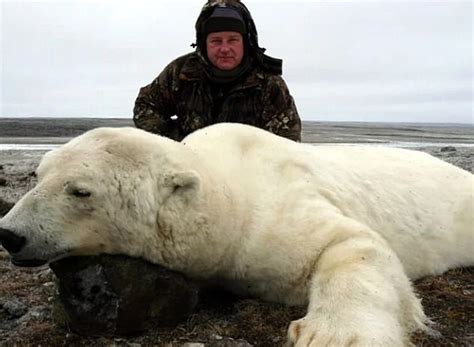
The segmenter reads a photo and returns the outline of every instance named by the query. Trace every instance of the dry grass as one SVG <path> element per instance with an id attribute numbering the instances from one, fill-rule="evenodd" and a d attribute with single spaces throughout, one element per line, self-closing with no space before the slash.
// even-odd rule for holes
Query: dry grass
<path id="1" fill-rule="evenodd" d="M 41 305 L 46 308 L 46 313 L 39 319 L 31 319 L 7 331 L 0 332 L 0 339 L 10 344 L 54 346 L 75 345 L 102 346 L 116 343 L 125 345 L 131 343 L 163 345 L 170 342 L 181 343 L 193 341 L 212 343 L 223 337 L 230 337 L 234 339 L 243 339 L 256 346 L 278 346 L 284 344 L 288 322 L 303 316 L 305 309 L 261 302 L 257 300 L 240 298 L 221 291 L 211 292 L 204 295 L 198 308 L 187 320 L 173 328 L 164 328 L 139 336 L 117 339 L 113 337 L 85 337 L 75 334 L 66 327 L 58 327 L 54 325 L 48 303 L 53 295 L 50 283 L 52 274 L 37 275 L 42 272 L 12 267 L 5 259 L 0 264 L 2 279 L 0 283 L 0 299 L 5 300 L 16 298 L 30 307 Z M 454 269 L 441 276 L 428 277 L 416 282 L 416 289 L 422 298 L 425 310 L 435 323 L 434 328 L 442 334 L 439 338 L 420 333 L 414 334 L 413 339 L 417 346 L 472 346 L 474 342 L 474 268 Z"/>

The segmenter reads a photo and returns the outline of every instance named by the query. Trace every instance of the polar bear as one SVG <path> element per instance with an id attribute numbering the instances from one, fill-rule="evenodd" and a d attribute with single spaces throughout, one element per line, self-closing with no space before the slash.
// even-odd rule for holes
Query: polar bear
<path id="1" fill-rule="evenodd" d="M 219 124 L 196 131 L 180 142 L 132 128 L 99 128 L 86 133 L 44 156 L 37 170 L 38 185 L 21 199 L 0 222 L 0 240 L 12 256 L 13 263 L 22 266 L 35 266 L 71 255 L 122 254 L 142 258 L 199 279 L 218 279 L 233 291 L 291 305 L 308 305 L 307 315 L 289 325 L 288 344 L 296 346 L 409 346 L 409 334 L 418 329 L 429 329 L 419 300 L 413 290 L 410 280 L 427 275 L 439 274 L 452 267 L 474 264 L 473 213 L 473 175 L 424 153 L 393 148 L 342 146 L 313 146 L 294 142 L 253 127 L 236 124 Z"/>

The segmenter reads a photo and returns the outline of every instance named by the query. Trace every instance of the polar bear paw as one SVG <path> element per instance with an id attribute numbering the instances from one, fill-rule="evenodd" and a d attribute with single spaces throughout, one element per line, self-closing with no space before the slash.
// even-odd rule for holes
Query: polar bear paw
<path id="1" fill-rule="evenodd" d="M 363 347 L 374 346 L 401 347 L 405 345 L 401 339 L 394 338 L 386 335 L 382 332 L 375 333 L 369 329 L 362 328 L 359 330 L 355 326 L 349 327 L 339 323 L 337 327 L 329 327 L 326 323 L 313 318 L 304 317 L 304 318 L 292 322 L 288 330 L 288 347 Z"/>

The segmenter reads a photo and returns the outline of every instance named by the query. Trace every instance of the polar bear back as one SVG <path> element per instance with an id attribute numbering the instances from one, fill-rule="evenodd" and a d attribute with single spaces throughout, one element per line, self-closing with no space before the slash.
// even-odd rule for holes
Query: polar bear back
<path id="1" fill-rule="evenodd" d="M 344 215 L 365 224 L 383 236 L 400 257 L 409 276 L 413 278 L 432 273 L 440 273 L 462 261 L 472 258 L 473 240 L 473 194 L 474 180 L 472 174 L 422 152 L 395 148 L 368 146 L 315 146 L 297 143 L 256 128 L 243 125 L 218 124 L 193 133 L 184 139 L 183 143 L 196 151 L 216 175 L 236 186 L 240 194 L 247 196 L 245 200 L 253 202 L 258 212 L 260 206 L 270 206 L 280 214 L 282 210 L 290 216 L 288 224 L 279 223 L 279 228 L 298 228 L 293 221 L 298 220 L 298 213 L 305 213 L 298 206 L 313 206 L 316 201 L 330 206 Z M 258 216 L 261 225 L 271 225 L 274 214 L 266 213 Z M 302 201 L 301 205 L 292 203 L 293 210 L 287 209 L 288 201 Z M 435 269 L 432 264 L 438 264 Z"/>

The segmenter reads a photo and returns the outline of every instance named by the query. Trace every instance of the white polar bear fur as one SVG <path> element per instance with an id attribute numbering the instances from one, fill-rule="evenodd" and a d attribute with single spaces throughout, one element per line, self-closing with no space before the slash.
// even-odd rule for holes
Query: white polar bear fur
<path id="1" fill-rule="evenodd" d="M 289 326 L 288 343 L 297 346 L 409 346 L 409 333 L 417 329 L 426 329 L 426 318 L 409 280 L 427 275 L 440 274 L 450 268 L 474 264 L 473 211 L 474 175 L 421 152 L 382 147 L 330 146 L 313 146 L 293 142 L 256 128 L 237 124 L 219 124 L 194 132 L 180 143 L 133 128 L 92 130 L 45 156 L 37 170 L 39 182 L 0 222 L 0 227 L 27 238 L 27 245 L 12 258 L 52 260 L 70 255 L 109 253 L 118 253 L 141 257 L 196 278 L 220 280 L 235 292 L 255 295 L 263 299 L 294 305 L 308 305 L 307 315 Z M 77 195 L 88 191 L 91 196 Z"/>

